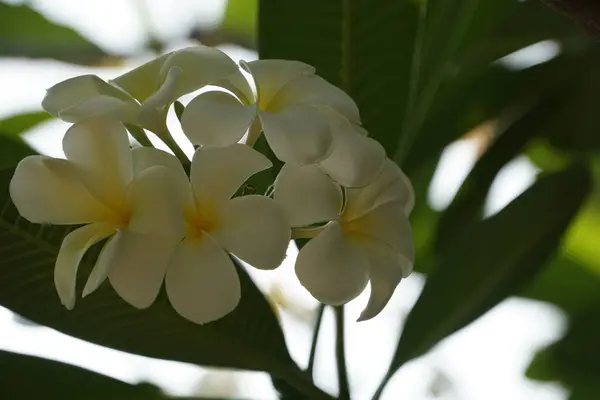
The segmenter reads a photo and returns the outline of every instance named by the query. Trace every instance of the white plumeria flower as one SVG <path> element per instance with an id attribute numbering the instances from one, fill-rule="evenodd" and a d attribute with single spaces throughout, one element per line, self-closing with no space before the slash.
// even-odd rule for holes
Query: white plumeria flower
<path id="1" fill-rule="evenodd" d="M 226 146 L 240 141 L 249 127 L 254 126 L 250 131 L 248 144 L 253 144 L 257 134 L 262 130 L 271 149 L 280 160 L 297 165 L 311 164 L 324 160 L 332 151 L 335 141 L 331 119 L 328 110 L 334 111 L 354 123 L 360 123 L 359 111 L 353 100 L 343 91 L 316 75 L 313 67 L 298 61 L 278 60 L 259 60 L 247 63 L 242 62 L 241 66 L 250 77 L 250 82 L 239 72 L 222 81 L 214 83 L 232 91 L 235 95 L 222 91 L 211 91 L 200 94 L 188 104 L 182 116 L 182 128 L 188 137 L 194 144 L 218 146 Z"/>
<path id="2" fill-rule="evenodd" d="M 203 147 L 196 151 L 192 161 L 189 181 L 179 161 L 174 156 L 153 148 L 138 149 L 145 155 L 140 159 L 140 169 L 158 165 L 166 166 L 171 172 L 171 181 L 175 184 L 185 219 L 186 230 L 185 237 L 176 248 L 166 272 L 165 281 L 168 297 L 175 310 L 184 317 L 196 323 L 205 323 L 219 319 L 233 310 L 237 305 L 241 295 L 239 278 L 235 266 L 228 253 L 232 254 L 255 267 L 262 269 L 273 269 L 279 266 L 284 259 L 291 235 L 290 225 L 286 215 L 272 199 L 263 196 L 253 195 L 231 198 L 245 181 L 253 175 L 272 166 L 271 162 L 260 153 L 242 143 L 226 147 Z"/>
<path id="3" fill-rule="evenodd" d="M 387 304 L 400 280 L 412 272 L 414 261 L 414 249 L 408 216 L 414 204 L 414 192 L 408 179 L 396 164 L 387 159 L 382 171 L 372 183 L 361 189 L 346 189 L 346 205 L 342 205 L 343 198 L 341 189 L 314 166 L 299 166 L 284 165 L 276 181 L 274 197 L 290 217 L 292 226 L 306 226 L 317 222 L 330 221 L 324 227 L 300 229 L 295 237 L 314 237 L 300 250 L 295 267 L 300 282 L 315 298 L 325 304 L 338 305 L 344 304 L 358 296 L 370 281 L 371 294 L 368 304 L 358 320 L 367 320 L 377 315 Z"/>
<path id="4" fill-rule="evenodd" d="M 94 244 L 109 237 L 84 288 L 83 295 L 91 293 L 108 277 L 116 292 L 126 301 L 136 307 L 143 308 L 151 305 L 160 289 L 152 277 L 165 269 L 174 245 L 182 237 L 184 226 L 177 197 L 172 195 L 173 191 L 168 170 L 160 166 L 135 171 L 136 150 L 130 150 L 127 134 L 123 124 L 104 118 L 92 118 L 75 123 L 65 134 L 62 144 L 67 160 L 40 156 L 28 156 L 19 163 L 10 184 L 10 195 L 20 215 L 34 223 L 66 224 L 88 224 L 70 232 L 63 240 L 56 262 L 54 275 L 57 292 L 63 305 L 69 309 L 74 307 L 76 295 L 75 288 L 78 266 L 86 251 Z"/>
<path id="5" fill-rule="evenodd" d="M 85 75 L 72 78 L 59 83 L 48 89 L 47 93 L 42 103 L 43 108 L 51 114 L 68 122 L 76 122 L 83 118 L 98 116 L 109 116 L 128 124 L 136 125 L 150 130 L 160 135 L 166 128 L 165 122 L 168 106 L 181 96 L 198 89 L 237 71 L 237 66 L 228 56 L 216 49 L 204 46 L 194 46 L 161 56 L 107 83 L 95 75 Z"/>

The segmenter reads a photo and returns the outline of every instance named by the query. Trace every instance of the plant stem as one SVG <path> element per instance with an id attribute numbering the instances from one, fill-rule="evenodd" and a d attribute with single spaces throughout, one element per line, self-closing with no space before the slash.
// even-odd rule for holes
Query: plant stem
<path id="1" fill-rule="evenodd" d="M 164 142 L 180 161 L 185 168 L 189 167 L 190 161 L 186 154 L 183 152 L 179 146 L 174 140 L 170 132 L 166 126 L 165 126 L 164 130 L 156 135 Z"/>
<path id="2" fill-rule="evenodd" d="M 319 304 L 317 315 L 316 323 L 314 329 L 311 346 L 309 358 L 308 362 L 307 373 L 311 376 L 311 380 L 313 376 L 313 371 L 316 354 L 316 350 L 323 316 L 325 307 L 324 304 Z"/>
<path id="3" fill-rule="evenodd" d="M 339 400 L 350 400 L 349 384 L 345 358 L 344 329 L 344 309 L 342 305 L 334 307 L 336 323 L 336 356 L 338 375 L 339 396 L 338 397 Z"/>
<path id="4" fill-rule="evenodd" d="M 253 147 L 256 142 L 258 139 L 262 131 L 262 127 L 258 118 L 255 118 L 251 125 L 249 129 L 248 135 L 246 139 L 245 144 L 251 147 Z"/>
<path id="5" fill-rule="evenodd" d="M 125 124 L 125 126 L 130 133 L 136 140 L 141 146 L 148 147 L 152 147 L 152 145 L 149 139 L 143 129 L 137 126 L 129 124 Z"/>

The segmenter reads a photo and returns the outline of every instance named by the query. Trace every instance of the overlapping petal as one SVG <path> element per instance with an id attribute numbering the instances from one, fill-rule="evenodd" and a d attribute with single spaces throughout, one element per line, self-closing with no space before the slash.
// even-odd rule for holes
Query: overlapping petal
<path id="1" fill-rule="evenodd" d="M 112 225 L 104 223 L 93 223 L 74 230 L 65 237 L 61 245 L 57 258 L 54 271 L 54 280 L 56 289 L 62 304 L 68 309 L 73 309 L 75 302 L 76 277 L 80 262 L 84 255 L 90 247 L 114 233 L 114 229 Z"/>
<path id="2" fill-rule="evenodd" d="M 357 246 L 349 241 L 343 232 L 339 224 L 334 222 L 329 225 L 318 236 L 307 243 L 299 252 L 295 267 L 296 274 L 301 284 L 318 300 L 326 304 L 335 305 L 341 305 L 353 299 L 363 291 L 368 281 L 369 262 L 365 253 Z"/>
<path id="3" fill-rule="evenodd" d="M 190 178 L 196 202 L 200 207 L 204 204 L 224 204 L 249 177 L 272 166 L 271 162 L 263 155 L 250 147 L 242 144 L 235 144 L 227 147 L 203 147 L 197 150 L 193 158 L 191 167 Z"/>
<path id="4" fill-rule="evenodd" d="M 376 141 L 364 135 L 358 126 L 354 125 L 344 118 L 336 115 L 332 117 L 334 140 L 333 150 L 327 158 L 320 162 L 321 169 L 338 183 L 346 187 L 362 187 L 367 185 L 373 181 L 382 171 L 386 157 L 385 151 L 382 145 Z"/>
<path id="5" fill-rule="evenodd" d="M 360 315 L 358 321 L 362 321 L 370 319 L 379 314 L 388 303 L 401 279 L 409 275 L 412 270 L 412 264 L 408 259 L 394 251 L 391 247 L 379 241 L 366 239 L 359 245 L 365 250 L 369 263 L 369 279 L 371 290 L 370 298 L 367 305 Z"/>
<path id="6" fill-rule="evenodd" d="M 232 261 L 226 253 L 209 234 L 205 234 L 200 238 L 186 238 L 175 251 L 169 268 L 167 272 L 165 281 L 168 297 L 174 309 L 185 318 L 199 324 L 207 323 L 221 318 L 231 312 L 238 305 L 241 295 L 241 288 L 238 274 Z"/>
<path id="7" fill-rule="evenodd" d="M 160 86 L 159 75 L 164 61 L 173 53 L 167 53 L 139 66 L 136 68 L 114 79 L 109 81 L 113 84 L 123 89 L 137 100 L 143 102 L 156 92 Z"/>
<path id="8" fill-rule="evenodd" d="M 69 122 L 74 122 L 87 117 L 105 115 L 112 115 L 129 120 L 135 119 L 135 115 L 138 109 L 137 103 L 125 92 L 94 75 L 83 75 L 68 79 L 49 88 L 42 102 L 42 107 L 51 114 Z"/>
<path id="9" fill-rule="evenodd" d="M 232 95 L 222 91 L 213 91 L 201 94 L 192 100 L 186 107 L 181 120 L 182 129 L 188 138 L 195 144 L 215 146 L 227 146 L 239 142 L 256 116 L 256 105 L 244 105 Z"/>
<path id="10" fill-rule="evenodd" d="M 153 166 L 142 171 L 130 185 L 126 197 L 125 202 L 131 211 L 130 217 L 127 225 L 128 229 L 139 233 L 178 238 L 182 238 L 184 234 L 184 224 L 181 200 L 173 193 L 177 190 L 171 179 L 172 176 L 167 168 L 163 166 Z"/>
<path id="11" fill-rule="evenodd" d="M 282 168 L 275 182 L 273 198 L 282 208 L 288 216 L 293 227 L 307 226 L 316 223 L 330 221 L 338 218 L 341 210 L 343 197 L 341 188 L 319 169 L 318 165 L 296 166 L 286 164 Z"/>
<path id="12" fill-rule="evenodd" d="M 389 202 L 399 202 L 406 215 L 408 216 L 414 204 L 414 191 L 409 180 L 393 160 L 386 159 L 382 170 L 375 180 L 365 187 L 356 189 L 348 189 L 346 192 L 346 204 L 344 215 L 349 219 L 357 218 L 380 206 Z"/>
<path id="13" fill-rule="evenodd" d="M 143 234 L 124 229 L 118 232 L 110 248 L 106 249 L 104 256 L 111 260 L 108 277 L 112 286 L 119 296 L 134 307 L 142 309 L 151 306 L 159 292 L 168 266 L 174 251 L 180 241 L 178 238 Z"/>
<path id="14" fill-rule="evenodd" d="M 299 77 L 313 75 L 315 72 L 315 68 L 303 62 L 287 60 L 269 59 L 271 60 L 258 60 L 245 63 L 246 67 L 251 74 L 256 86 L 259 100 L 263 110 L 267 110 L 269 105 L 281 88 L 293 80 Z"/>
<path id="15" fill-rule="evenodd" d="M 277 96 L 271 101 L 270 106 L 277 108 L 282 108 L 294 104 L 302 104 L 329 108 L 336 111 L 353 123 L 360 123 L 360 114 L 357 106 L 350 96 L 342 90 L 316 75 L 309 75 L 296 78 L 279 90 Z"/>
<path id="16" fill-rule="evenodd" d="M 92 194 L 108 206 L 119 207 L 124 197 L 126 188 L 133 176 L 132 160 L 127 133 L 123 125 L 113 119 L 99 118 L 92 118 L 78 122 L 68 129 L 63 139 L 63 150 L 68 160 L 75 165 L 80 172 L 80 179 Z"/>
<path id="17" fill-rule="evenodd" d="M 308 105 L 293 105 L 275 112 L 259 112 L 260 119 L 264 134 L 270 147 L 277 158 L 285 162 L 300 165 L 316 163 L 326 158 L 332 152 L 333 138 L 327 118 L 315 107 Z"/>
<path id="18" fill-rule="evenodd" d="M 261 269 L 273 269 L 278 267 L 285 258 L 290 239 L 290 225 L 287 217 L 281 208 L 272 200 L 263 196 L 251 195 L 232 199 L 221 211 L 221 224 L 211 234 L 223 248 L 255 267 Z"/>
<path id="19" fill-rule="evenodd" d="M 89 193 L 87 188 L 80 182 L 78 173 L 69 161 L 42 156 L 30 156 L 25 158 L 18 164 L 10 183 L 9 190 L 12 201 L 21 215 L 32 223 L 79 224 L 106 220 L 112 217 L 111 211 Z"/>

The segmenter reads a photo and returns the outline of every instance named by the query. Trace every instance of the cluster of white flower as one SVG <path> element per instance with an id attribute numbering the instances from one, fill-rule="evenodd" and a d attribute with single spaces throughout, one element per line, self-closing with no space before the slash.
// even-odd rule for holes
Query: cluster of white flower
<path id="1" fill-rule="evenodd" d="M 357 297 L 370 281 L 372 295 L 360 319 L 371 319 L 383 309 L 401 279 L 410 273 L 415 259 L 408 216 L 414 203 L 413 187 L 399 168 L 386 158 L 384 149 L 361 128 L 358 107 L 348 95 L 315 74 L 315 68 L 297 61 L 265 60 L 237 64 L 218 50 L 200 45 L 164 55 L 106 83 L 94 75 L 77 76 L 51 87 L 42 103 L 46 111 L 73 124 L 62 139 L 66 160 L 32 155 L 18 163 L 9 191 L 20 214 L 33 223 L 84 224 L 65 237 L 55 265 L 55 285 L 62 303 L 70 309 L 75 305 L 77 268 L 85 252 L 94 244 L 108 238 L 82 292 L 87 297 L 107 279 L 119 296 L 134 307 L 147 308 L 154 302 L 164 282 L 170 303 L 180 315 L 198 324 L 213 321 L 233 311 L 240 299 L 240 282 L 230 254 L 259 269 L 274 269 L 282 263 L 291 238 L 311 238 L 298 255 L 295 271 L 301 283 L 318 301 L 339 306 Z M 150 130 L 171 146 L 175 146 L 166 125 L 167 110 L 179 97 L 210 85 L 222 88 L 202 92 L 186 106 L 181 116 L 182 130 L 197 148 L 188 175 L 178 157 L 152 147 L 130 147 L 126 126 L 132 131 Z M 267 157 L 252 148 L 261 132 L 275 156 L 285 163 L 267 195 L 239 195 L 239 189 L 249 177 L 273 166 Z"/>

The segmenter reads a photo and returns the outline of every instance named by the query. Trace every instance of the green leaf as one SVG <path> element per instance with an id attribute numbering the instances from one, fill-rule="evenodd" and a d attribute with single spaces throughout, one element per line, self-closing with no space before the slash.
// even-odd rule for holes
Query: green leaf
<path id="1" fill-rule="evenodd" d="M 223 21 L 220 28 L 222 30 L 226 33 L 232 35 L 239 35 L 243 36 L 253 43 L 256 38 L 256 29 L 258 9 L 258 0 L 228 0 Z"/>
<path id="2" fill-rule="evenodd" d="M 44 111 L 39 112 L 32 112 L 16 115 L 1 121 L 0 122 L 0 132 L 6 134 L 19 135 L 39 124 L 55 117 Z"/>
<path id="3" fill-rule="evenodd" d="M 242 268 L 238 270 L 241 282 L 242 300 L 232 313 L 218 321 L 203 325 L 194 324 L 181 317 L 172 309 L 163 291 L 155 303 L 147 309 L 139 310 L 127 304 L 119 298 L 107 282 L 91 295 L 83 299 L 79 296 L 74 310 L 69 311 L 62 307 L 55 291 L 53 280 L 53 267 L 62 238 L 70 228 L 31 224 L 19 216 L 9 198 L 8 185 L 13 171 L 8 170 L 0 173 L 0 202 L 3 206 L 0 215 L 0 304 L 30 320 L 82 339 L 119 350 L 151 357 L 192 363 L 201 365 L 266 371 L 288 382 L 310 397 L 316 399 L 329 397 L 311 384 L 290 358 L 280 326 L 269 304 Z M 77 283 L 77 293 L 80 294 L 94 260 L 93 254 L 88 254 L 81 263 Z"/>
<path id="4" fill-rule="evenodd" d="M 159 389 L 147 384 L 133 385 L 78 367 L 59 362 L 36 357 L 0 351 L 0 371 L 2 371 L 2 379 L 0 383 L 0 398 L 7 399 L 39 399 L 44 398 L 55 399 L 62 399 L 75 398 L 83 400 L 104 400 L 108 399 L 123 400 L 167 399 L 167 396 L 162 395 Z"/>
<path id="5" fill-rule="evenodd" d="M 410 81 L 411 57 L 418 18 L 417 2 L 405 0 L 399 1 L 377 0 L 343 0 L 331 1 L 313 0 L 295 1 L 261 0 L 259 10 L 259 54 L 261 58 L 279 58 L 303 61 L 316 67 L 318 74 L 349 93 L 360 107 L 362 120 L 370 135 L 382 143 L 390 156 L 395 151 L 399 127 L 406 104 Z"/>
<path id="6" fill-rule="evenodd" d="M 591 190 L 590 175 L 588 170 L 578 165 L 565 171 L 541 178 L 529 189 L 496 215 L 472 226 L 468 231 L 456 238 L 454 243 L 444 248 L 448 251 L 440 255 L 434 268 L 430 273 L 420 297 L 408 317 L 390 368 L 388 377 L 407 361 L 424 353 L 442 339 L 470 323 L 527 283 L 543 268 L 546 260 L 556 249 L 565 230 Z"/>
<path id="7" fill-rule="evenodd" d="M 79 64 L 90 65 L 98 63 L 108 55 L 97 46 L 84 38 L 71 28 L 58 25 L 48 20 L 44 16 L 25 5 L 17 5 L 0 3 L 0 56 L 7 57 L 50 58 L 62 61 Z"/>
<path id="8" fill-rule="evenodd" d="M 42 122 L 53 117 L 45 112 L 33 112 L 14 116 L 4 120 L 0 121 L 0 170 L 15 166 L 21 159 L 29 155 L 36 154 L 36 152 L 18 136 L 29 129 Z"/>
<path id="9" fill-rule="evenodd" d="M 538 353 L 527 369 L 526 374 L 529 378 L 542 381 L 559 381 L 572 391 L 569 399 L 588 400 L 597 400 L 600 389 L 600 384 L 597 378 L 600 373 L 600 344 L 597 339 L 600 334 L 600 323 L 597 317 L 600 312 L 600 303 L 589 304 L 589 308 L 574 318 L 565 336 L 557 342 L 552 344 Z"/>

